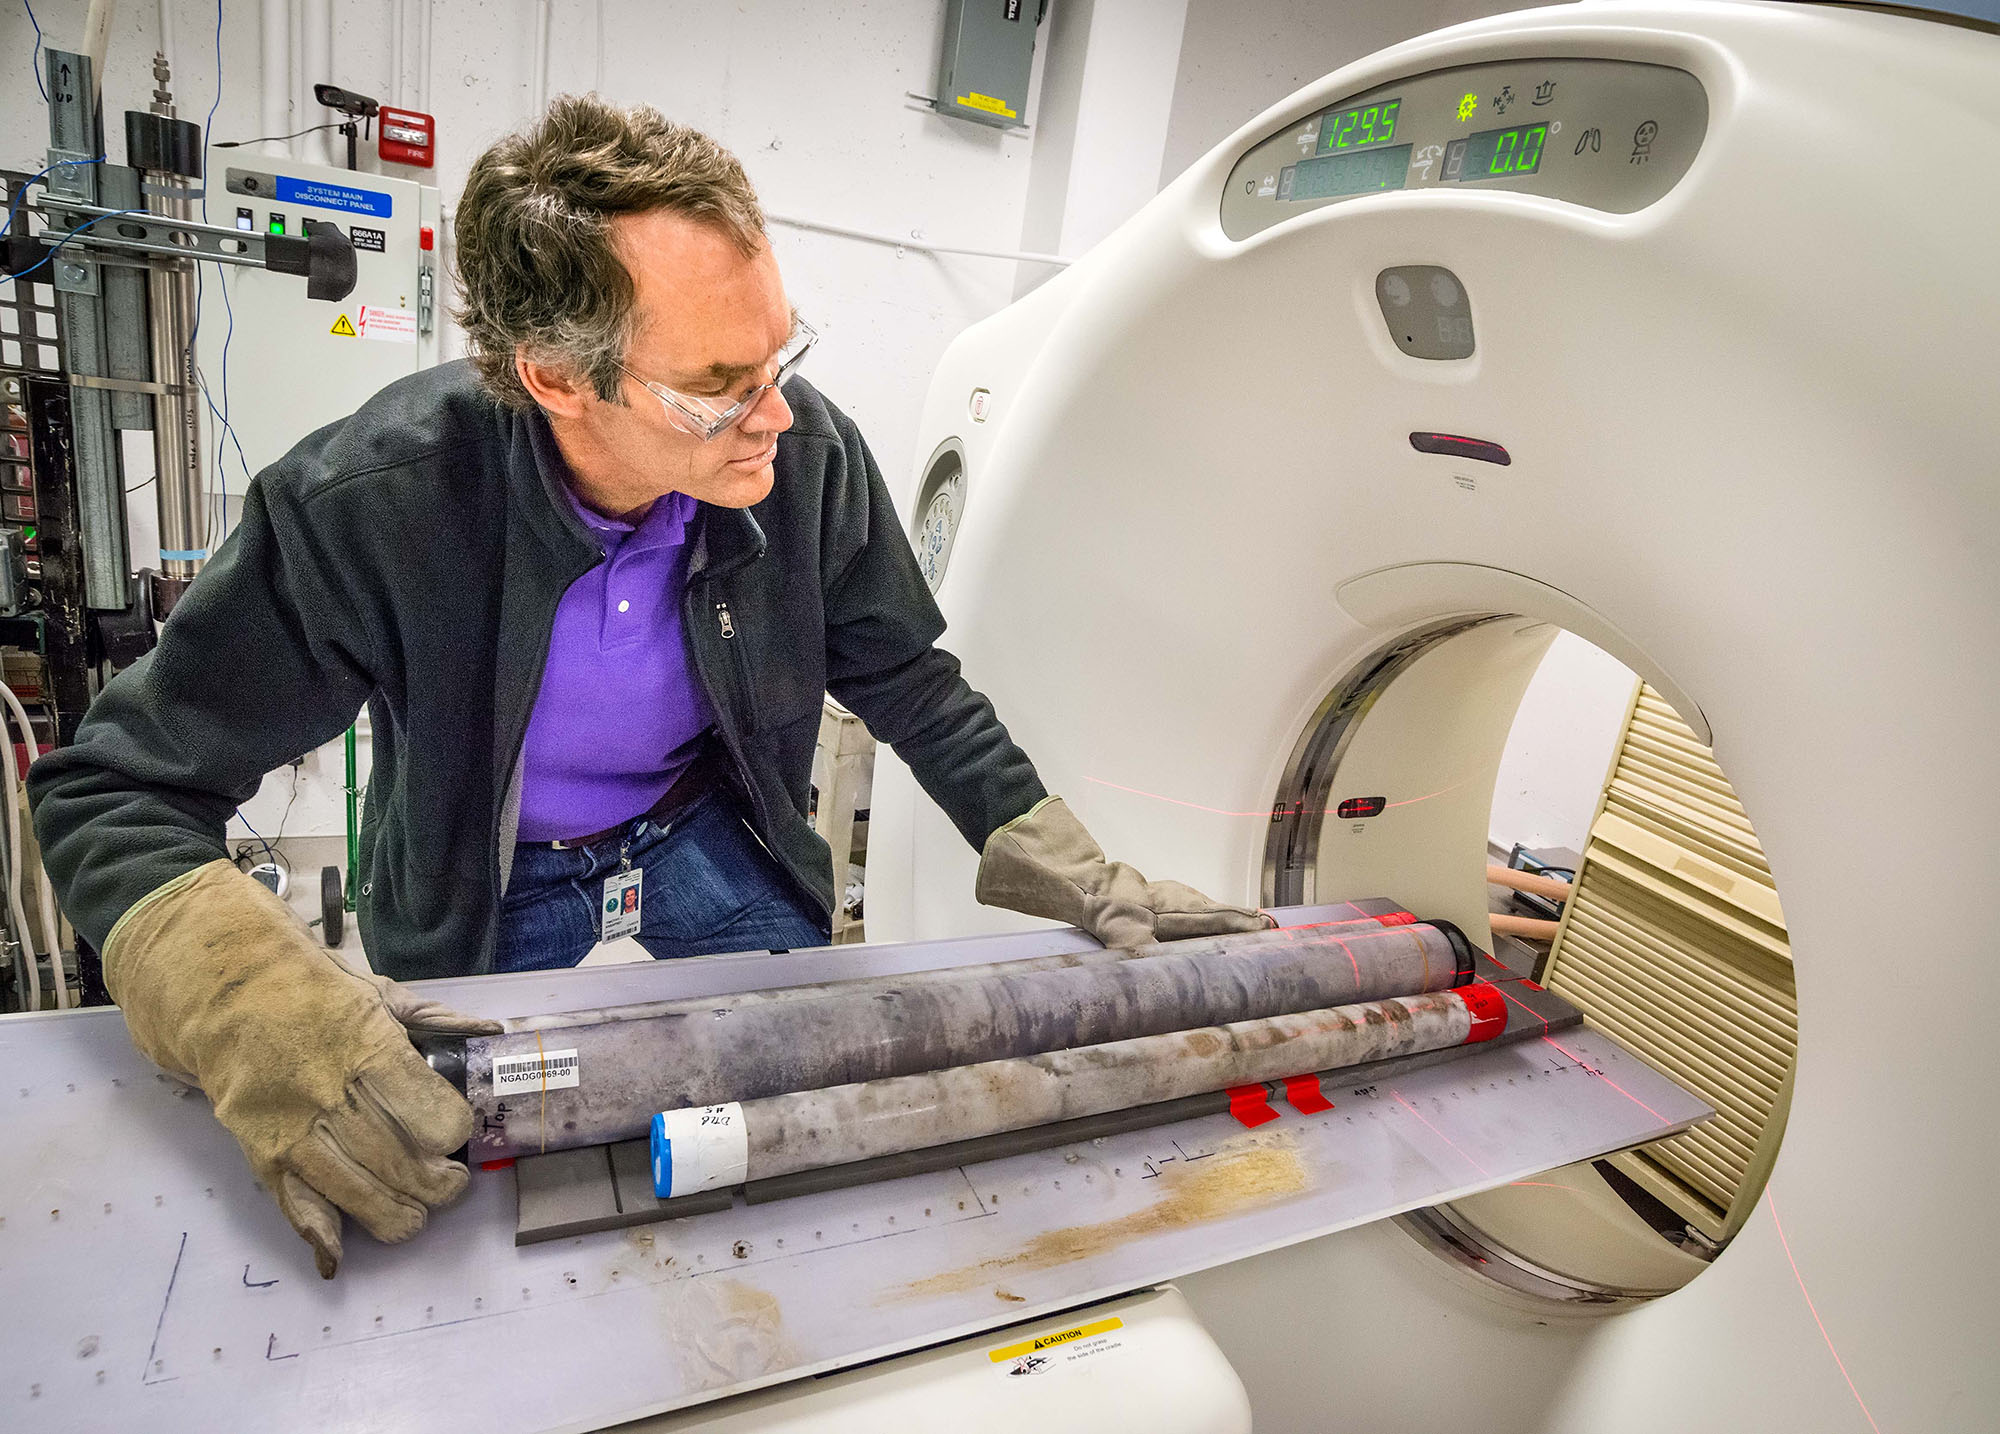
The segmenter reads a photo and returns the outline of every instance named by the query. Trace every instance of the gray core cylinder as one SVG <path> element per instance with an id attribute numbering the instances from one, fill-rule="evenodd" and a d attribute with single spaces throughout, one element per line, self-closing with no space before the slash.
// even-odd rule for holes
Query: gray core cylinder
<path id="1" fill-rule="evenodd" d="M 1048 959 L 986 967 L 952 980 L 952 973 L 831 987 L 811 998 L 674 1004 L 641 1020 L 610 1020 L 473 1038 L 466 1047 L 466 1091 L 477 1115 L 471 1154 L 482 1161 L 645 1136 L 654 1112 L 863 1082 L 1398 996 L 1446 990 L 1470 978 L 1447 935 L 1424 924 L 1359 929 L 1344 924 L 1188 940 L 1142 948 L 1132 958 L 1050 967 Z M 544 1089 L 544 1068 L 575 1082 Z M 538 1074 L 530 1084 L 508 1076 L 525 1068 Z"/>

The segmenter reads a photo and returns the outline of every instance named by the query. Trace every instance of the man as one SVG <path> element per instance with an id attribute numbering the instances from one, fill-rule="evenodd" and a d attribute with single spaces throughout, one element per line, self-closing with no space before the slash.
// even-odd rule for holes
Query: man
<path id="1" fill-rule="evenodd" d="M 384 1241 L 404 1240 L 464 1187 L 470 1107 L 415 1055 L 407 1031 L 495 1029 L 421 999 L 392 980 L 575 965 L 613 921 L 628 922 L 655 957 L 824 944 L 834 895 L 828 851 L 803 816 L 823 690 L 831 690 L 897 751 L 981 855 L 980 899 L 1086 927 L 1109 945 L 1262 926 L 1264 918 L 1109 863 L 936 642 L 943 629 L 869 451 L 850 421 L 795 374 L 814 336 L 790 308 L 748 179 L 720 146 L 651 112 L 565 98 L 530 132 L 500 141 L 474 165 L 456 215 L 461 317 L 475 357 L 391 385 L 350 418 L 311 435 L 252 485 L 237 528 L 177 607 L 156 651 L 106 685 L 71 745 L 36 764 L 29 782 L 42 849 L 67 913 L 102 952 L 106 979 L 142 1052 L 200 1084 L 328 1278 L 339 1263 L 343 1210 Z M 375 754 L 360 842 L 358 920 L 377 977 L 348 975 L 277 898 L 225 859 L 224 822 L 268 770 L 339 733 L 368 704 Z"/>

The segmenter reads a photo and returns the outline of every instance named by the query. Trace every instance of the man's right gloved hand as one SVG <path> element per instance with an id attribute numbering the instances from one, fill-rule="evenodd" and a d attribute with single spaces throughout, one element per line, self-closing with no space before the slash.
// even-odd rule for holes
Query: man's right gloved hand
<path id="1" fill-rule="evenodd" d="M 467 1186 L 468 1170 L 446 1156 L 466 1143 L 474 1121 L 470 1105 L 414 1050 L 408 1031 L 491 1035 L 500 1024 L 451 1012 L 382 977 L 357 975 L 342 966 L 274 892 L 220 858 L 152 892 L 118 921 L 102 951 L 106 986 L 123 1011 L 134 1043 L 148 1058 L 202 1088 L 287 1219 L 313 1249 L 320 1276 L 332 1279 L 342 1252 L 340 1211 L 344 1210 L 385 1243 L 406 1240 L 424 1226 L 429 1208 L 454 1200 Z"/>

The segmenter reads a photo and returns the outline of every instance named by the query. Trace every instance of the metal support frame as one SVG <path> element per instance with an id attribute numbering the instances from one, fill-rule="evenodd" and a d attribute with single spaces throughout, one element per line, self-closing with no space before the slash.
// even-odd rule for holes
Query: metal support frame
<path id="1" fill-rule="evenodd" d="M 131 586 L 121 460 L 114 419 L 114 394 L 101 390 L 78 387 L 69 400 L 85 606 L 102 610 L 122 610 L 130 606 Z M 47 203 L 70 201 L 95 207 L 99 196 L 99 163 L 106 154 L 93 73 L 89 57 L 51 49 L 45 56 L 51 139 Z M 107 295 L 98 258 L 89 252 L 62 252 L 50 261 L 69 372 L 90 377 L 132 378 L 128 354 L 114 367 L 107 321 Z M 64 160 L 93 162 L 62 164 Z"/>
<path id="2" fill-rule="evenodd" d="M 88 230 L 62 243 L 66 255 L 81 249 L 135 251 L 178 259 L 198 259 L 255 268 L 270 267 L 267 235 L 158 214 L 128 212 L 125 208 L 82 202 L 52 193 L 40 200 L 40 208 L 74 217 L 78 223 L 88 220 L 104 220 L 103 230 Z M 111 262 L 109 254 L 94 255 L 101 262 Z"/>

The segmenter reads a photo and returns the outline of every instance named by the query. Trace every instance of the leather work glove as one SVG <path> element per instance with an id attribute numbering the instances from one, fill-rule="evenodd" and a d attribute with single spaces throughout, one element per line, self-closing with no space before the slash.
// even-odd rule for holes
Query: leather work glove
<path id="1" fill-rule="evenodd" d="M 332 955 L 274 892 L 221 858 L 156 889 L 120 919 L 102 951 L 106 985 L 122 1009 L 136 1048 L 167 1070 L 200 1086 L 291 1224 L 312 1247 L 320 1276 L 333 1278 L 342 1252 L 342 1209 L 385 1243 L 404 1241 L 423 1227 L 430 1207 L 443 1205 L 464 1192 L 469 1171 L 445 1156 L 466 1144 L 474 1122 L 470 1105 L 416 1053 L 408 1031 L 490 1035 L 501 1024 L 455 1013 L 385 978 L 353 974 Z"/>
<path id="2" fill-rule="evenodd" d="M 1105 947 L 1127 947 L 1221 933 L 1258 931 L 1277 925 L 1260 911 L 1221 905 L 1181 882 L 1150 882 L 1130 865 L 1108 862 L 1099 846 L 1060 797 L 1048 797 L 1025 814 L 991 833 L 983 848 L 974 895 L 983 903 L 1064 922 L 1091 932 Z"/>

